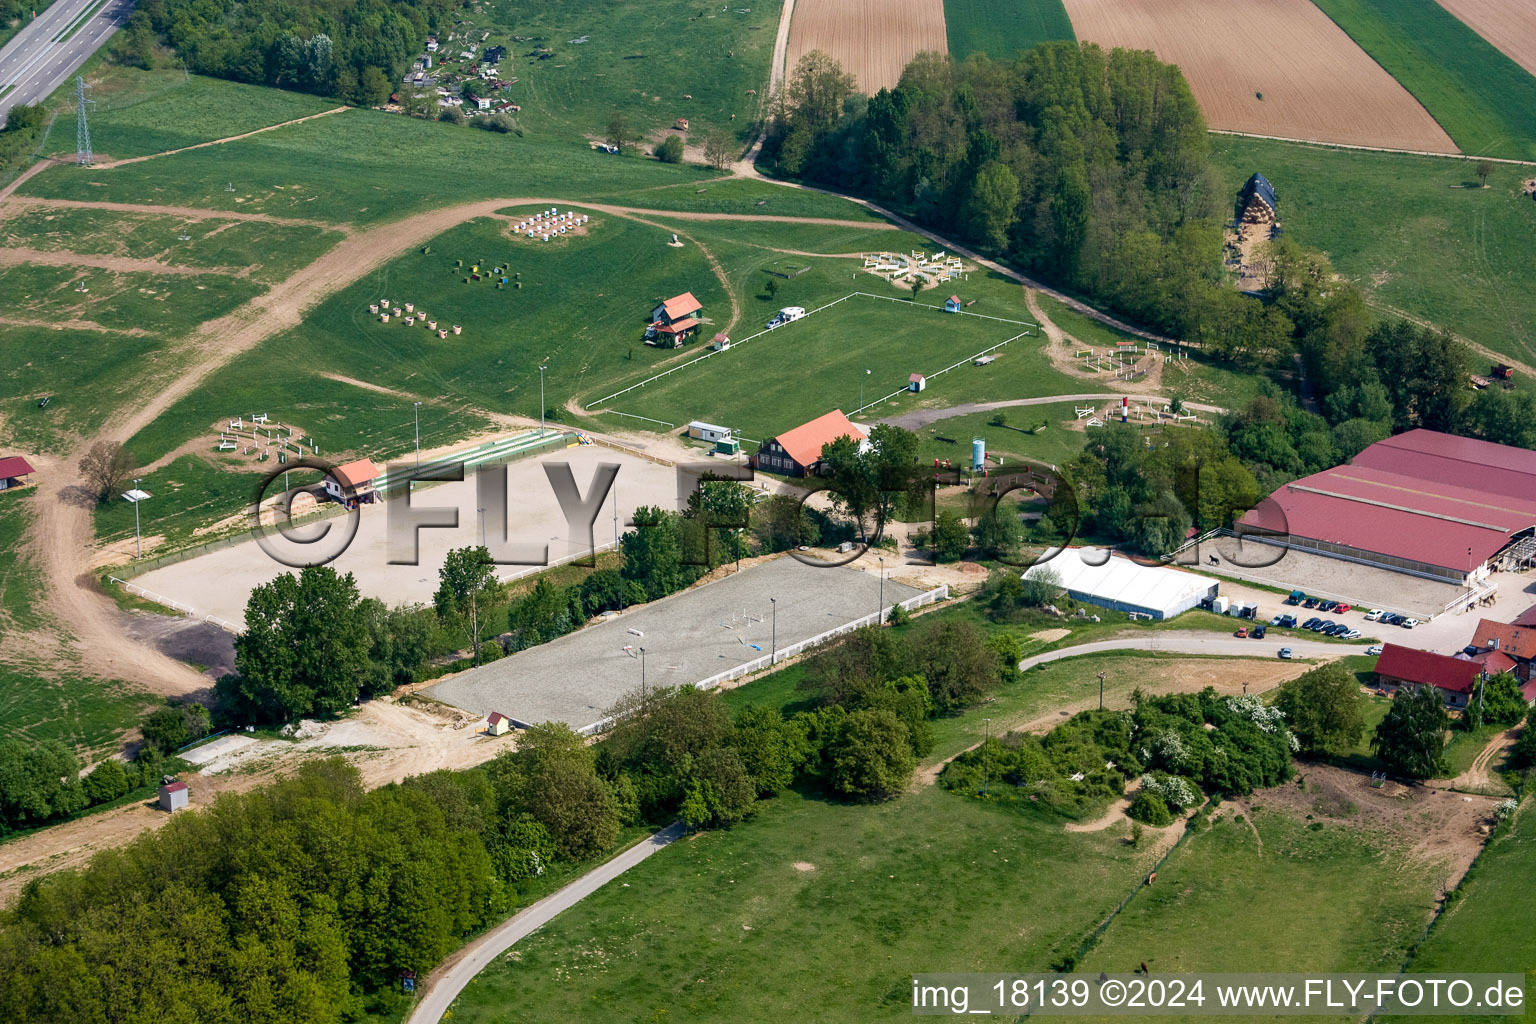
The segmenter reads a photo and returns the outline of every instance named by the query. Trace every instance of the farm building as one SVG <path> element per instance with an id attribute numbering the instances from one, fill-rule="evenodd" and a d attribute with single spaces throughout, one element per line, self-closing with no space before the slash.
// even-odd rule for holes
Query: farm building
<path id="1" fill-rule="evenodd" d="M 960 312 L 962 308 L 962 300 L 956 295 L 952 295 L 946 300 L 944 308 L 946 312 L 955 313 Z"/>
<path id="2" fill-rule="evenodd" d="M 29 477 L 34 471 L 33 467 L 22 457 L 18 456 L 0 458 L 0 490 L 24 486 L 30 482 Z"/>
<path id="3" fill-rule="evenodd" d="M 328 475 L 323 482 L 325 493 L 335 500 L 344 504 L 371 503 L 375 498 L 374 482 L 381 474 L 380 468 L 368 457 L 338 466 L 333 472 L 334 476 Z"/>
<path id="4" fill-rule="evenodd" d="M 723 332 L 719 332 L 714 337 L 711 342 L 709 347 L 715 351 L 723 351 L 731 348 L 731 339 Z"/>
<path id="5" fill-rule="evenodd" d="M 1277 197 L 1273 186 L 1262 174 L 1254 173 L 1240 190 L 1237 202 L 1237 219 L 1241 222 L 1260 224 L 1275 224 L 1277 219 Z"/>
<path id="6" fill-rule="evenodd" d="M 652 310 L 650 317 L 651 321 L 645 336 L 648 343 L 664 347 L 680 347 L 687 338 L 696 331 L 700 324 L 701 303 L 690 292 L 686 292 L 666 300 Z"/>
<path id="7" fill-rule="evenodd" d="M 849 437 L 862 442 L 868 435 L 849 421 L 840 409 L 835 410 L 765 441 L 750 461 L 755 469 L 796 477 L 814 475 L 819 471 L 823 446 L 842 437 Z"/>
<path id="8" fill-rule="evenodd" d="M 1240 521 L 1270 536 L 1249 538 L 1463 586 L 1479 581 L 1496 569 L 1526 567 L 1536 556 L 1536 451 L 1418 429 L 1372 444 L 1347 464 L 1285 484 Z"/>
<path id="9" fill-rule="evenodd" d="M 486 730 L 489 735 L 496 736 L 505 735 L 512 727 L 511 719 L 499 712 L 493 712 L 488 716 Z"/>
<path id="10" fill-rule="evenodd" d="M 188 807 L 188 789 L 185 783 L 178 781 L 174 781 L 161 786 L 159 790 L 159 808 L 170 813 Z"/>
<path id="11" fill-rule="evenodd" d="M 1530 681 L 1532 676 L 1532 662 L 1536 660 L 1536 628 L 1481 619 L 1478 624 L 1466 651 L 1472 659 L 1483 664 L 1490 674 L 1511 670 L 1522 682 Z"/>
<path id="12" fill-rule="evenodd" d="M 1432 686 L 1440 691 L 1447 706 L 1453 708 L 1464 708 L 1477 680 L 1483 673 L 1483 667 L 1473 661 L 1386 643 L 1377 661 L 1375 670 L 1380 688 L 1392 694 L 1406 686 Z"/>
<path id="13" fill-rule="evenodd" d="M 689 438 L 713 443 L 731 437 L 731 428 L 712 424 L 701 421 L 692 421 L 688 424 L 687 431 Z"/>
<path id="14" fill-rule="evenodd" d="M 1114 610 L 1143 615 L 1158 620 L 1170 618 L 1196 607 L 1204 600 L 1217 597 L 1218 581 L 1176 569 L 1142 565 L 1122 556 L 1111 555 L 1101 564 L 1095 565 L 1083 560 L 1082 549 L 1064 549 L 1052 560 L 1032 566 L 1023 574 L 1025 579 L 1035 579 L 1046 572 L 1055 572 L 1064 588 L 1076 600 Z"/>
<path id="15" fill-rule="evenodd" d="M 926 386 L 926 376 L 920 373 L 914 373 L 909 376 L 908 391 L 915 393 L 925 390 Z"/>

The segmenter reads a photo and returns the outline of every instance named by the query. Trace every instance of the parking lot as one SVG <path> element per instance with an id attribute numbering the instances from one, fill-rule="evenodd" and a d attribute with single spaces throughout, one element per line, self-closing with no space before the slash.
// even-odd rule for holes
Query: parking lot
<path id="1" fill-rule="evenodd" d="M 1370 609 L 1384 609 L 1424 620 L 1440 613 L 1448 603 L 1466 592 L 1465 588 L 1318 554 L 1290 549 L 1267 548 L 1249 543 L 1239 555 L 1235 540 L 1227 538 L 1200 545 L 1199 554 L 1203 571 L 1326 598 Z M 1253 569 L 1231 562 L 1229 555 L 1248 561 L 1265 561 L 1279 554 L 1276 564 Z"/>

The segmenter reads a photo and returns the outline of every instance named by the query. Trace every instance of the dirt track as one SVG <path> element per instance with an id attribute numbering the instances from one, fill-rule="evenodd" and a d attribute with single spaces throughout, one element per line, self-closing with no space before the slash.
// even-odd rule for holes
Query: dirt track
<path id="1" fill-rule="evenodd" d="M 243 277 L 249 272 L 244 268 L 212 268 L 172 265 L 154 259 L 101 255 L 81 254 L 65 251 L 50 251 L 9 247 L 0 250 L 0 266 L 24 264 L 71 267 L 90 267 L 115 272 L 128 273 L 132 272 L 182 276 L 215 275 Z"/>
<path id="2" fill-rule="evenodd" d="M 100 168 L 115 168 L 208 147 L 220 145 L 249 138 L 256 135 L 345 111 L 350 107 L 342 106 L 262 128 L 245 133 L 181 148 L 137 157 L 101 162 L 94 165 Z"/>

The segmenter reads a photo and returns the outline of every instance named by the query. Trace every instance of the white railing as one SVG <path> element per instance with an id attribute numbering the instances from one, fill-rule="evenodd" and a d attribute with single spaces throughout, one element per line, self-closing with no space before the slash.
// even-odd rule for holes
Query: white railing
<path id="1" fill-rule="evenodd" d="M 203 622 L 214 625 L 226 631 L 237 635 L 242 632 L 242 628 L 227 620 L 211 614 L 202 615 L 193 607 L 177 601 L 124 579 L 109 575 L 108 580 L 121 586 L 128 592 L 172 610 L 189 618 L 200 618 Z"/>

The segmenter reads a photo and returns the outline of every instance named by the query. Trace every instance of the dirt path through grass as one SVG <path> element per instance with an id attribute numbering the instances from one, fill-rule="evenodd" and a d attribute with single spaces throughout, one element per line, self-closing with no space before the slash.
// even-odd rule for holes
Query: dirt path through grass
<path id="1" fill-rule="evenodd" d="M 147 155 L 97 163 L 93 166 L 105 169 L 124 166 L 204 148 L 241 140 L 263 133 L 315 119 L 343 112 L 351 108 L 345 106 L 335 108 L 261 128 L 241 134 Z"/>
<path id="2" fill-rule="evenodd" d="M 0 248 L 0 266 L 28 264 L 32 265 L 94 268 L 121 273 L 147 273 L 179 276 L 220 275 L 232 277 L 247 277 L 250 268 L 200 267 L 173 265 L 154 259 L 103 255 L 81 254 L 65 251 L 48 251 L 20 248 Z"/>

